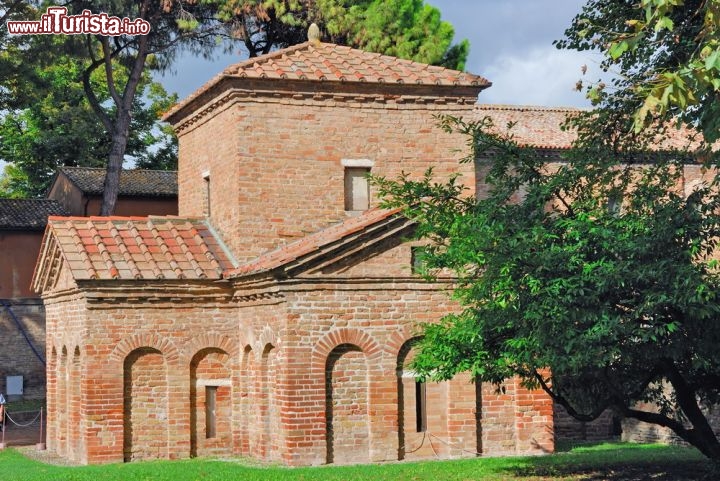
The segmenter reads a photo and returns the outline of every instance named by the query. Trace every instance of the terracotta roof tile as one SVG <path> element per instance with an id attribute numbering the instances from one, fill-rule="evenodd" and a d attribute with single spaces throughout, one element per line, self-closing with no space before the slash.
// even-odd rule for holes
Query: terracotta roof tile
<path id="1" fill-rule="evenodd" d="M 485 88 L 491 86 L 491 82 L 481 76 L 376 53 L 372 53 L 330 43 L 305 42 L 297 45 L 238 63 L 227 68 L 165 114 L 162 118 L 167 119 L 209 90 L 223 79 L 229 77 L 255 79 L 280 79 L 346 83 L 388 83 L 435 86 L 455 87 L 459 86 Z"/>
<path id="2" fill-rule="evenodd" d="M 47 224 L 48 216 L 59 215 L 69 215 L 64 207 L 54 200 L 42 199 L 0 199 L 0 230 L 43 230 Z"/>
<path id="3" fill-rule="evenodd" d="M 249 78 L 266 78 L 270 77 L 303 80 L 359 82 L 393 82 L 428 85 L 467 86 L 490 87 L 490 82 L 484 78 L 476 75 L 389 56 L 364 51 L 330 43 L 318 43 L 307 42 L 238 63 L 225 69 L 223 74 L 227 76 L 237 76 Z"/>
<path id="4" fill-rule="evenodd" d="M 359 216 L 350 218 L 343 222 L 332 226 L 280 248 L 262 255 L 249 262 L 242 265 L 237 268 L 226 271 L 225 277 L 234 277 L 259 273 L 269 271 L 283 266 L 332 244 L 341 241 L 346 238 L 361 231 L 391 218 L 400 212 L 400 209 L 372 209 Z"/>
<path id="5" fill-rule="evenodd" d="M 121 172 L 120 176 L 119 195 L 149 196 L 178 196 L 177 171 L 169 171 L 134 169 L 126 169 Z M 107 169 L 101 168 L 71 167 L 62 167 L 58 170 L 66 175 L 70 181 L 86 194 L 98 195 L 102 194 Z"/>
<path id="6" fill-rule="evenodd" d="M 584 111 L 580 109 L 527 106 L 499 105 L 479 104 L 475 109 L 475 118 L 479 120 L 485 117 L 490 117 L 497 131 L 505 133 L 509 122 L 515 124 L 510 131 L 517 143 L 523 146 L 545 149 L 569 149 L 577 134 L 571 130 L 562 130 L 561 126 L 569 116 Z"/>
<path id="7" fill-rule="evenodd" d="M 567 118 L 587 110 L 574 108 L 480 104 L 475 107 L 475 119 L 479 120 L 485 117 L 490 117 L 497 131 L 507 133 L 507 126 L 510 122 L 515 124 L 509 132 L 519 145 L 541 149 L 569 149 L 576 138 L 576 132 L 571 129 L 564 130 L 560 128 Z M 687 129 L 680 129 L 670 128 L 656 144 L 657 150 L 691 148 L 697 144 L 692 142 L 692 133 Z"/>
<path id="8" fill-rule="evenodd" d="M 54 217 L 48 220 L 48 234 L 54 237 L 75 279 L 220 279 L 223 271 L 232 267 L 229 254 L 222 248 L 204 219 L 172 217 Z"/>

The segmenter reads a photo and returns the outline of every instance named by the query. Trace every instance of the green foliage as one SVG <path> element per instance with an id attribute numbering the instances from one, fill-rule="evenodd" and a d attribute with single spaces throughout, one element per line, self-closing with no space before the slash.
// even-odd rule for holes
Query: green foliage
<path id="1" fill-rule="evenodd" d="M 454 30 L 451 24 L 440 19 L 440 11 L 421 0 L 320 0 L 312 2 L 268 0 L 244 1 L 207 1 L 218 6 L 221 14 L 220 18 L 229 23 L 231 32 L 234 36 L 243 40 L 251 57 L 269 52 L 271 48 L 285 47 L 305 41 L 309 23 L 316 22 L 323 28 L 329 41 L 362 49 L 425 63 L 463 70 L 469 50 L 469 44 L 466 39 L 452 46 Z"/>
<path id="2" fill-rule="evenodd" d="M 599 49 L 606 54 L 602 67 L 617 74 L 613 91 L 600 96 L 590 87 L 593 100 L 598 105 L 624 109 L 634 114 L 633 122 L 636 133 L 654 123 L 676 117 L 691 125 L 700 125 L 708 141 L 716 141 L 720 136 L 717 95 L 720 88 L 720 0 L 650 0 L 632 1 L 590 0 L 566 32 L 566 38 L 556 43 L 561 48 L 584 50 Z"/>
<path id="3" fill-rule="evenodd" d="M 418 221 L 418 234 L 433 241 L 425 258 L 429 271 L 451 270 L 458 280 L 453 296 L 463 307 L 461 312 L 424 327 L 425 336 L 414 366 L 423 376 L 444 380 L 467 370 L 478 380 L 498 383 L 517 374 L 528 385 L 542 387 L 579 420 L 592 420 L 606 409 L 666 426 L 716 460 L 720 446 L 699 411 L 698 399 L 701 405 L 720 401 L 720 323 L 720 280 L 714 255 L 720 232 L 720 185 L 712 170 L 690 195 L 678 187 L 687 155 L 683 151 L 646 154 L 647 144 L 626 143 L 618 151 L 616 138 L 588 135 L 560 162 L 547 165 L 547 158 L 515 144 L 510 134 L 493 134 L 489 118 L 473 124 L 446 117 L 444 127 L 466 133 L 473 151 L 467 161 L 476 162 L 476 173 L 489 190 L 485 198 L 473 198 L 453 179 L 445 183 L 433 181 L 431 171 L 418 181 L 405 176 L 398 180 L 375 179 L 388 206 L 403 206 L 407 216 Z M 633 407 L 637 401 L 653 401 L 661 407 L 661 414 L 639 412 Z M 587 114 L 590 125 L 598 125 L 597 113 Z M 667 381 L 675 391 L 661 389 Z M 689 430 L 679 421 L 690 421 Z"/>
<path id="4" fill-rule="evenodd" d="M 8 108 L 0 118 L 0 159 L 9 163 L 0 182 L 0 196 L 18 198 L 40 197 L 44 195 L 57 168 L 63 166 L 104 167 L 112 141 L 87 100 L 82 84 L 83 58 L 71 51 L 62 53 L 67 44 L 53 36 L 28 39 L 27 48 L 34 52 L 42 49 L 34 61 L 25 61 L 23 82 L 7 83 L 7 91 L 12 101 L 7 103 Z M 141 82 L 140 90 L 144 95 L 133 102 L 131 128 L 125 155 L 134 159 L 137 167 L 176 169 L 176 138 L 168 126 L 158 125 L 159 114 L 177 101 L 177 97 L 168 95 L 160 85 L 151 81 L 147 72 Z M 104 74 L 97 71 L 92 74 L 91 82 L 102 103 L 109 104 L 109 95 Z M 0 59 L 7 59 L 18 52 L 7 51 L 0 53 Z M 127 71 L 119 67 L 119 76 L 127 77 Z M 45 55 L 53 51 L 52 57 Z"/>

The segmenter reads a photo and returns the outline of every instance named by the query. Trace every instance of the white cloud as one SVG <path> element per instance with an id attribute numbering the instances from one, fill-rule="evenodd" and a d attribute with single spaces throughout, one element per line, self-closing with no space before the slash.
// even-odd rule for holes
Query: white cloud
<path id="1" fill-rule="evenodd" d="M 483 70 L 482 75 L 490 80 L 494 85 L 481 93 L 479 99 L 481 103 L 551 106 L 588 107 L 589 103 L 584 94 L 574 90 L 576 82 L 581 79 L 585 81 L 596 80 L 602 75 L 596 58 L 585 52 L 567 51 L 558 50 L 552 46 L 537 46 L 517 54 L 498 57 Z M 582 76 L 581 65 L 587 65 L 587 74 Z"/>

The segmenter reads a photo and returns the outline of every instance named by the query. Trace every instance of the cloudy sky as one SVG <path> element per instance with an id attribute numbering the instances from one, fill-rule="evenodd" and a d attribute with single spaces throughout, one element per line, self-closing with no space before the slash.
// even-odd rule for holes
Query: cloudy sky
<path id="1" fill-rule="evenodd" d="M 480 102 L 487 103 L 556 106 L 589 106 L 584 95 L 573 90 L 575 84 L 581 77 L 580 67 L 587 64 L 588 72 L 585 78 L 596 79 L 600 74 L 596 58 L 578 52 L 557 50 L 552 44 L 553 40 L 560 39 L 574 16 L 581 11 L 584 0 L 426 0 L 430 4 L 439 8 L 443 18 L 455 26 L 457 39 L 469 38 L 471 48 L 466 70 L 483 76 L 493 82 L 493 86 L 481 93 Z M 177 92 L 182 99 L 227 66 L 244 58 L 238 53 L 221 56 L 213 61 L 185 56 L 176 65 L 176 73 L 165 75 L 164 82 L 168 90 Z"/>

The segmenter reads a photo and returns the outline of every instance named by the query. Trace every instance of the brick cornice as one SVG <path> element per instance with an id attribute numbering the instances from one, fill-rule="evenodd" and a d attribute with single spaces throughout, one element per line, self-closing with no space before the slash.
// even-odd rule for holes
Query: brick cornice
<path id="1" fill-rule="evenodd" d="M 159 281 L 155 282 L 117 282 L 86 281 L 80 283 L 80 287 L 84 292 L 88 309 L 98 309 L 128 307 L 135 309 L 165 307 L 175 307 L 179 304 L 186 304 L 201 308 L 205 305 L 211 305 L 215 307 L 233 307 L 232 300 L 232 291 L 226 283 L 216 281 L 180 282 Z"/>
<path id="2" fill-rule="evenodd" d="M 312 106 L 335 106 L 339 104 L 353 108 L 372 108 L 388 110 L 403 109 L 427 110 L 440 112 L 459 108 L 472 111 L 477 103 L 478 89 L 474 87 L 459 87 L 394 84 L 341 84 L 330 86 L 321 84 L 323 88 L 319 90 L 317 82 L 278 80 L 253 80 L 229 78 L 220 82 L 217 87 L 195 99 L 182 109 L 170 115 L 167 119 L 174 127 L 178 135 L 190 130 L 203 123 L 206 117 L 223 110 L 238 102 L 244 102 Z"/>

